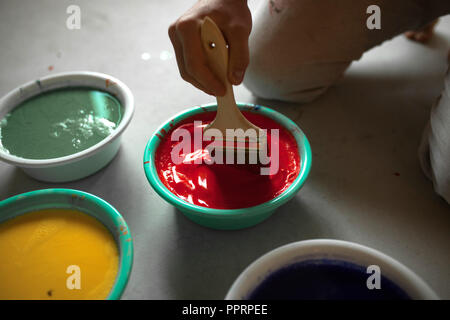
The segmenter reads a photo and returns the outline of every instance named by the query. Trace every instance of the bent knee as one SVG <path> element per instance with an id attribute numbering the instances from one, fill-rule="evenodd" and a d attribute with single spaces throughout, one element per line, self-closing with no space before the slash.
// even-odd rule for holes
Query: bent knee
<path id="1" fill-rule="evenodd" d="M 311 102 L 326 92 L 328 88 L 338 81 L 351 62 L 339 62 L 300 64 L 294 66 L 284 65 L 282 61 L 278 64 L 273 61 L 269 63 L 258 63 L 258 59 L 253 59 L 248 68 L 243 83 L 255 96 L 263 98 L 302 103 Z"/>

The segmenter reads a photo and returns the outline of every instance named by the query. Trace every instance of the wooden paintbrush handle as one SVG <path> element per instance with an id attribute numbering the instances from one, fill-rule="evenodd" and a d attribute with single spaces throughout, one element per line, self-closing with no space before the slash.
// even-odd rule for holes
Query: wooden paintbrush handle
<path id="1" fill-rule="evenodd" d="M 231 84 L 228 79 L 228 67 L 229 57 L 227 44 L 220 29 L 218 27 L 209 17 L 205 17 L 201 27 L 201 38 L 204 51 L 208 61 L 208 63 L 213 72 L 226 87 L 226 93 L 223 97 L 217 96 L 217 106 L 218 104 L 216 119 L 209 125 L 224 132 L 228 128 L 239 128 L 246 129 L 251 127 L 259 129 L 249 122 L 242 114 L 236 104 L 232 85 Z"/>
<path id="2" fill-rule="evenodd" d="M 201 27 L 201 37 L 203 48 L 207 58 L 210 67 L 215 74 L 225 85 L 229 84 L 227 73 L 228 73 L 228 58 L 229 60 L 227 44 L 220 29 L 218 27 L 213 20 L 206 16 Z"/>
<path id="3" fill-rule="evenodd" d="M 233 89 L 228 79 L 228 66 L 229 56 L 226 42 L 221 31 L 212 19 L 206 16 L 201 27 L 201 38 L 204 50 L 210 67 L 214 73 L 225 86 L 226 88 L 226 94 L 222 97 L 217 97 L 218 104 L 231 105 L 235 104 Z"/>

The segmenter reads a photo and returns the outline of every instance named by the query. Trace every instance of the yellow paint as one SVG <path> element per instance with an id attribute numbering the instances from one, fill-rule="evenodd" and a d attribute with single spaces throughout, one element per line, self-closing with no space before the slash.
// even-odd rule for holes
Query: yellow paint
<path id="1" fill-rule="evenodd" d="M 50 209 L 32 212 L 12 219 L 0 224 L 0 299 L 106 299 L 114 283 L 118 270 L 118 249 L 114 239 L 106 227 L 93 217 L 78 211 L 65 209 Z M 70 265 L 79 265 L 81 289 L 68 289 L 66 280 L 74 274 L 65 272 Z"/>

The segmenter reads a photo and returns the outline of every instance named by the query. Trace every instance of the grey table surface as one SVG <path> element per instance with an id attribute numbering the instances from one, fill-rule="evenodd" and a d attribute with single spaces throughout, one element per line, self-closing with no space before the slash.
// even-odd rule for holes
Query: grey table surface
<path id="1" fill-rule="evenodd" d="M 402 262 L 416 272 L 443 298 L 450 299 L 450 206 L 433 192 L 432 185 L 421 172 L 417 158 L 417 149 L 423 128 L 427 121 L 430 107 L 442 89 L 450 40 L 450 17 L 442 18 L 433 40 L 426 46 L 411 42 L 400 36 L 365 54 L 361 60 L 353 64 L 342 80 L 317 101 L 304 105 L 258 100 L 244 87 L 236 87 L 237 100 L 255 102 L 272 107 L 293 119 L 309 137 L 313 152 L 313 166 L 309 179 L 298 195 L 262 224 L 240 231 L 215 231 L 194 224 L 158 196 L 150 187 L 144 175 L 142 161 L 145 145 L 154 131 L 162 122 L 185 108 L 214 101 L 212 97 L 202 93 L 180 79 L 167 32 L 167 26 L 191 5 L 191 1 L 171 0 L 166 1 L 136 0 L 127 2 L 115 0 L 77 1 L 28 1 L 0 0 L 0 96 L 19 85 L 46 75 L 64 71 L 87 70 L 110 74 L 124 81 L 135 95 L 136 111 L 131 124 L 124 134 L 120 154 L 105 168 L 84 180 L 63 184 L 52 184 L 35 181 L 14 167 L 0 162 L 0 200 L 27 191 L 55 187 L 74 188 L 98 195 L 116 207 L 128 223 L 134 238 L 135 254 L 133 271 L 123 299 L 222 299 L 234 280 L 244 268 L 261 255 L 284 244 L 305 239 L 330 238 L 352 241 L 378 249 Z M 66 7 L 73 3 L 81 7 L 81 30 L 66 29 Z"/>

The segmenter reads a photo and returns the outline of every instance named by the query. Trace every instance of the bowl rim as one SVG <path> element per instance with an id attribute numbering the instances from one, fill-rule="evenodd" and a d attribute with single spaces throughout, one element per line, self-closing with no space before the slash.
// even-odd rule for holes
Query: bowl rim
<path id="1" fill-rule="evenodd" d="M 413 271 L 395 259 L 380 251 L 354 242 L 332 239 L 313 239 L 293 242 L 274 249 L 262 255 L 245 268 L 235 280 L 226 295 L 224 300 L 243 299 L 262 282 L 267 275 L 285 266 L 301 261 L 321 257 L 327 257 L 350 262 L 362 264 L 361 260 L 373 259 L 375 264 L 383 264 L 382 270 L 388 269 L 388 278 L 396 284 L 403 290 L 413 299 L 427 299 L 436 300 L 440 297 L 432 290 L 430 286 Z M 392 279 L 393 274 L 396 278 Z M 306 258 L 303 260 L 298 258 Z"/>
<path id="2" fill-rule="evenodd" d="M 118 79 L 110 75 L 97 72 L 87 71 L 72 71 L 54 74 L 42 77 L 36 80 L 28 82 L 18 86 L 0 98 L 0 113 L 4 110 L 10 111 L 14 109 L 24 101 L 43 93 L 59 89 L 78 87 L 94 88 L 109 93 L 119 100 L 124 109 L 124 114 L 117 128 L 109 135 L 94 145 L 79 152 L 68 155 L 62 157 L 46 159 L 29 159 L 15 156 L 6 152 L 0 148 L 0 160 L 16 166 L 30 168 L 41 168 L 72 163 L 91 156 L 99 151 L 106 145 L 111 143 L 122 134 L 129 124 L 134 113 L 134 97 L 127 85 Z M 85 79 L 98 81 L 98 85 L 81 83 Z M 102 87 L 100 83 L 106 84 Z M 4 119 L 4 114 L 0 119 Z"/>
<path id="3" fill-rule="evenodd" d="M 8 206 L 12 206 L 16 205 L 18 201 L 24 201 L 30 198 L 38 199 L 44 195 L 51 195 L 58 194 L 71 197 L 77 196 L 84 201 L 89 201 L 94 203 L 101 208 L 106 218 L 111 220 L 116 227 L 123 227 L 122 233 L 127 237 L 115 235 L 116 231 L 112 230 L 102 222 L 88 212 L 80 211 L 92 217 L 104 225 L 111 233 L 115 241 L 119 251 L 119 266 L 113 287 L 105 300 L 115 300 L 120 299 L 126 287 L 132 270 L 134 253 L 132 235 L 126 222 L 122 216 L 111 204 L 99 197 L 86 192 L 72 189 L 56 188 L 51 189 L 42 189 L 19 194 L 0 201 L 0 210 Z M 8 220 L 33 211 L 27 211 L 9 217 L 3 220 L 0 219 L 0 224 Z M 52 208 L 58 208 L 53 205 Z"/>
<path id="4" fill-rule="evenodd" d="M 153 189 L 164 199 L 171 204 L 179 208 L 200 214 L 207 214 L 211 216 L 222 216 L 225 214 L 229 217 L 245 214 L 246 215 L 257 215 L 263 212 L 275 209 L 291 199 L 304 184 L 308 176 L 311 169 L 312 155 L 310 144 L 306 136 L 296 123 L 281 113 L 267 107 L 257 104 L 237 102 L 238 107 L 244 111 L 259 112 L 283 125 L 293 135 L 297 142 L 301 163 L 300 171 L 297 177 L 288 188 L 275 198 L 258 205 L 250 207 L 234 209 L 220 209 L 204 207 L 192 204 L 178 197 L 169 190 L 160 180 L 154 164 L 154 158 L 155 152 L 160 142 L 160 136 L 161 132 L 168 132 L 171 123 L 173 125 L 188 117 L 203 112 L 214 111 L 218 103 L 209 103 L 187 109 L 178 113 L 166 121 L 153 133 L 146 146 L 143 159 L 143 164 L 146 177 Z"/>

